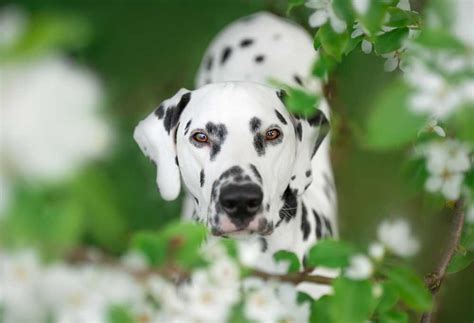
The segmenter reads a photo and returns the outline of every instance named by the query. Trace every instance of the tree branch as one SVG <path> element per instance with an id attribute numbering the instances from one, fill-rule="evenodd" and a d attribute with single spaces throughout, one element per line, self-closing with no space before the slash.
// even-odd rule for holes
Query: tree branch
<path id="1" fill-rule="evenodd" d="M 292 283 L 296 285 L 305 282 L 321 284 L 327 285 L 331 285 L 333 278 L 319 275 L 310 275 L 308 269 L 302 272 L 283 274 L 269 274 L 269 273 L 257 270 L 253 270 L 251 273 L 252 276 L 258 277 L 264 280 L 275 280 Z"/>
<path id="2" fill-rule="evenodd" d="M 436 300 L 436 296 L 446 275 L 446 271 L 450 263 L 452 258 L 456 251 L 461 237 L 464 221 L 464 212 L 463 208 L 464 204 L 462 199 L 456 201 L 454 207 L 454 211 L 448 244 L 444 252 L 435 269 L 435 271 L 425 276 L 425 282 L 432 294 L 435 302 Z M 431 323 L 437 306 L 433 306 L 433 309 L 429 312 L 423 313 L 420 322 L 423 323 Z"/>

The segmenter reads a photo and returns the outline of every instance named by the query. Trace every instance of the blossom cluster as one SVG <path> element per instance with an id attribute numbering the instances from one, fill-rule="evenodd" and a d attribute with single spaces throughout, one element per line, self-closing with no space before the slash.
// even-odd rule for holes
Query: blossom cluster
<path id="1" fill-rule="evenodd" d="M 241 279 L 241 273 L 236 261 L 230 258 L 222 246 L 216 245 L 204 257 L 213 260 L 208 267 L 194 270 L 187 281 L 176 282 L 164 277 L 150 268 L 141 254 L 134 252 L 125 255 L 120 263 L 111 265 L 101 262 L 73 265 L 62 262 L 43 264 L 35 251 L 27 249 L 14 252 L 0 251 L 0 307 L 2 311 L 0 317 L 4 323 L 17 322 L 109 322 L 111 310 L 115 307 L 125 308 L 135 322 L 227 322 L 238 304 L 243 304 L 242 314 L 246 319 L 261 322 L 275 322 L 280 321 L 307 322 L 309 318 L 309 303 L 297 303 L 297 289 L 292 285 L 252 278 Z"/>

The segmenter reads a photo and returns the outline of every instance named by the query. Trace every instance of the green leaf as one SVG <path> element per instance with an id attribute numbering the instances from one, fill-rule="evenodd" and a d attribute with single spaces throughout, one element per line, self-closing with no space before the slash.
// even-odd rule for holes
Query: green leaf
<path id="1" fill-rule="evenodd" d="M 370 5 L 366 13 L 362 15 L 358 15 L 360 22 L 365 29 L 370 35 L 374 35 L 380 30 L 384 20 L 387 8 L 387 4 L 382 1 L 370 1 Z"/>
<path id="2" fill-rule="evenodd" d="M 125 307 L 121 306 L 112 306 L 108 309 L 107 314 L 107 322 L 112 323 L 133 323 L 134 321 L 133 317 L 130 313 Z"/>
<path id="3" fill-rule="evenodd" d="M 386 274 L 390 281 L 402 300 L 410 307 L 418 311 L 426 311 L 430 309 L 432 305 L 432 296 L 420 278 L 411 270 L 401 267 L 395 267 L 386 272 Z"/>
<path id="4" fill-rule="evenodd" d="M 313 323 L 325 323 L 332 322 L 331 319 L 330 315 L 329 310 L 332 306 L 334 299 L 335 298 L 331 295 L 326 295 L 311 303 L 311 309 L 310 322 Z"/>
<path id="5" fill-rule="evenodd" d="M 463 43 L 454 37 L 446 29 L 441 28 L 437 29 L 424 29 L 416 39 L 416 42 L 424 47 L 426 47 L 429 49 L 444 49 L 453 52 L 465 52 L 466 48 Z"/>
<path id="6" fill-rule="evenodd" d="M 461 271 L 469 266 L 474 260 L 474 252 L 468 250 L 461 247 L 457 249 L 460 249 L 454 255 L 447 269 L 447 273 L 453 274 L 458 272 Z"/>
<path id="7" fill-rule="evenodd" d="M 426 123 L 426 117 L 415 114 L 408 110 L 408 99 L 410 92 L 408 86 L 401 82 L 396 82 L 391 85 L 376 98 L 372 109 L 369 113 L 367 122 L 366 143 L 371 149 L 396 149 L 401 147 L 411 141 L 416 139 L 418 132 Z"/>
<path id="8" fill-rule="evenodd" d="M 344 267 L 349 264 L 349 257 L 352 251 L 351 247 L 345 243 L 341 241 L 335 240 L 322 240 L 310 249 L 307 259 L 307 267 L 313 267 L 322 266 L 334 268 Z"/>
<path id="9" fill-rule="evenodd" d="M 305 0 L 288 0 L 288 5 L 286 13 L 286 15 L 289 15 L 292 9 L 296 8 L 294 7 L 302 6 L 304 4 Z"/>
<path id="10" fill-rule="evenodd" d="M 371 310 L 373 302 L 372 287 L 369 281 L 354 281 L 343 277 L 339 277 L 333 282 L 334 294 L 334 299 L 330 309 L 331 322 L 340 323 L 358 323 L 367 321 L 371 315 Z"/>
<path id="11" fill-rule="evenodd" d="M 454 118 L 454 121 L 456 125 L 456 134 L 458 138 L 462 140 L 467 141 L 473 145 L 474 145 L 474 105 L 465 105 L 458 110 Z"/>
<path id="12" fill-rule="evenodd" d="M 277 263 L 282 261 L 290 263 L 289 264 L 288 272 L 291 273 L 298 272 L 300 269 L 300 262 L 296 254 L 292 252 L 284 250 L 281 250 L 277 252 L 272 256 Z"/>
<path id="13" fill-rule="evenodd" d="M 387 281 L 382 283 L 383 294 L 382 295 L 377 305 L 376 310 L 379 313 L 387 312 L 395 306 L 399 298 L 395 287 L 391 282 Z"/>
<path id="14" fill-rule="evenodd" d="M 285 103 L 286 106 L 291 113 L 302 116 L 309 117 L 315 114 L 317 110 L 315 108 L 319 101 L 319 97 L 311 94 L 303 90 L 292 88 L 287 87 L 286 89 L 288 95 L 284 97 Z"/>
<path id="15" fill-rule="evenodd" d="M 407 323 L 409 322 L 409 318 L 407 313 L 393 310 L 394 311 L 387 312 L 380 316 L 380 323 Z"/>
<path id="16" fill-rule="evenodd" d="M 323 50 L 319 51 L 319 57 L 315 62 L 312 69 L 312 74 L 322 79 L 326 79 L 328 77 L 329 73 L 331 73 L 337 65 L 337 63 L 333 57 L 329 55 Z"/>
<path id="17" fill-rule="evenodd" d="M 410 26 L 415 26 L 419 25 L 420 17 L 418 13 L 411 11 L 406 11 L 401 9 L 397 7 L 391 7 L 387 10 L 389 14 L 389 20 L 385 24 L 385 26 L 397 28 L 405 27 Z"/>
<path id="18" fill-rule="evenodd" d="M 354 21 L 354 14 L 351 1 L 343 0 L 333 0 L 332 2 L 332 6 L 336 15 L 341 19 L 344 20 L 347 24 L 349 27 Z"/>
<path id="19" fill-rule="evenodd" d="M 165 263 L 166 257 L 166 251 L 167 245 L 165 240 L 159 237 L 156 232 L 139 232 L 133 237 L 132 242 L 132 248 L 136 249 L 143 253 L 147 259 L 150 265 L 159 266 Z"/>
<path id="20" fill-rule="evenodd" d="M 179 265 L 186 269 L 204 265 L 205 263 L 201 256 L 200 249 L 207 235 L 207 230 L 205 226 L 189 222 L 183 222 L 179 221 L 178 223 L 170 223 L 159 235 L 167 241 L 167 250 L 171 258 Z"/>
<path id="21" fill-rule="evenodd" d="M 346 47 L 349 42 L 349 35 L 347 30 L 342 33 L 338 33 L 333 30 L 329 23 L 327 23 L 318 30 L 317 35 L 321 44 L 323 49 L 337 61 L 340 62 L 342 55 L 345 51 Z"/>
<path id="22" fill-rule="evenodd" d="M 403 40 L 407 37 L 409 32 L 408 28 L 399 28 L 385 33 L 380 36 L 376 37 L 375 42 L 375 49 L 377 53 L 382 54 L 390 52 L 397 50 L 401 47 Z"/>

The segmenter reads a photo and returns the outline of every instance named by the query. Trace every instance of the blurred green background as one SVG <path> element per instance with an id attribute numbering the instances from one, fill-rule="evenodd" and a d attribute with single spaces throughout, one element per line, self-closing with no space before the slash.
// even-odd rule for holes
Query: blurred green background
<path id="1" fill-rule="evenodd" d="M 62 256 L 82 244 L 95 246 L 109 253 L 118 255 L 125 250 L 132 235 L 138 230 L 157 228 L 180 215 L 181 204 L 179 200 L 171 203 L 162 201 L 156 191 L 154 167 L 140 152 L 132 137 L 134 126 L 162 100 L 172 95 L 181 87 L 193 88 L 194 77 L 205 49 L 217 32 L 234 19 L 262 10 L 269 10 L 284 16 L 287 1 L 207 1 L 109 1 L 26 0 L 14 2 L 2 1 L 0 5 L 14 4 L 22 7 L 33 17 L 51 13 L 84 20 L 89 28 L 88 38 L 79 46 L 71 46 L 66 53 L 76 61 L 96 71 L 105 85 L 107 93 L 106 113 L 118 132 L 112 155 L 103 161 L 91 164 L 66 183 L 45 187 L 34 186 L 20 182 L 15 183 L 16 197 L 0 230 L 0 243 L 9 246 L 37 245 L 48 257 Z M 414 187 L 414 179 L 404 175 L 406 152 L 374 152 L 364 148 L 362 140 L 365 118 L 375 98 L 397 74 L 383 72 L 383 59 L 357 51 L 345 58 L 330 80 L 334 87 L 333 108 L 335 116 L 335 127 L 333 133 L 333 162 L 339 198 L 339 216 L 341 237 L 354 242 L 364 249 L 375 238 L 377 225 L 384 217 L 406 216 L 413 224 L 415 233 L 422 241 L 422 251 L 413 261 L 420 274 L 428 272 L 440 255 L 449 225 L 449 214 L 438 214 L 442 203 L 427 201 Z M 458 318 L 474 318 L 474 271 L 472 267 L 448 278 L 440 294 L 439 322 L 463 322 Z M 291 16 L 300 23 L 305 24 L 306 11 L 297 9 Z"/>

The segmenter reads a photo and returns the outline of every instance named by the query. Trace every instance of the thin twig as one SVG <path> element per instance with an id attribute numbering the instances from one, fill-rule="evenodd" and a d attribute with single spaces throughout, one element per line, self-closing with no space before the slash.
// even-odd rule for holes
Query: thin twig
<path id="1" fill-rule="evenodd" d="M 425 283 L 432 293 L 435 303 L 436 301 L 436 296 L 446 275 L 446 271 L 450 263 L 452 258 L 456 251 L 460 240 L 463 228 L 464 220 L 463 200 L 461 199 L 455 203 L 450 236 L 447 246 L 438 264 L 435 269 L 435 271 L 425 276 Z M 434 305 L 432 311 L 423 313 L 420 322 L 423 323 L 431 323 L 437 307 Z"/>
<path id="2" fill-rule="evenodd" d="M 333 278 L 324 276 L 316 275 L 311 275 L 306 271 L 294 273 L 282 274 L 269 274 L 269 273 L 257 270 L 253 270 L 251 274 L 253 276 L 258 277 L 264 280 L 275 280 L 292 283 L 296 285 L 305 282 L 321 284 L 327 285 L 331 285 Z"/>

